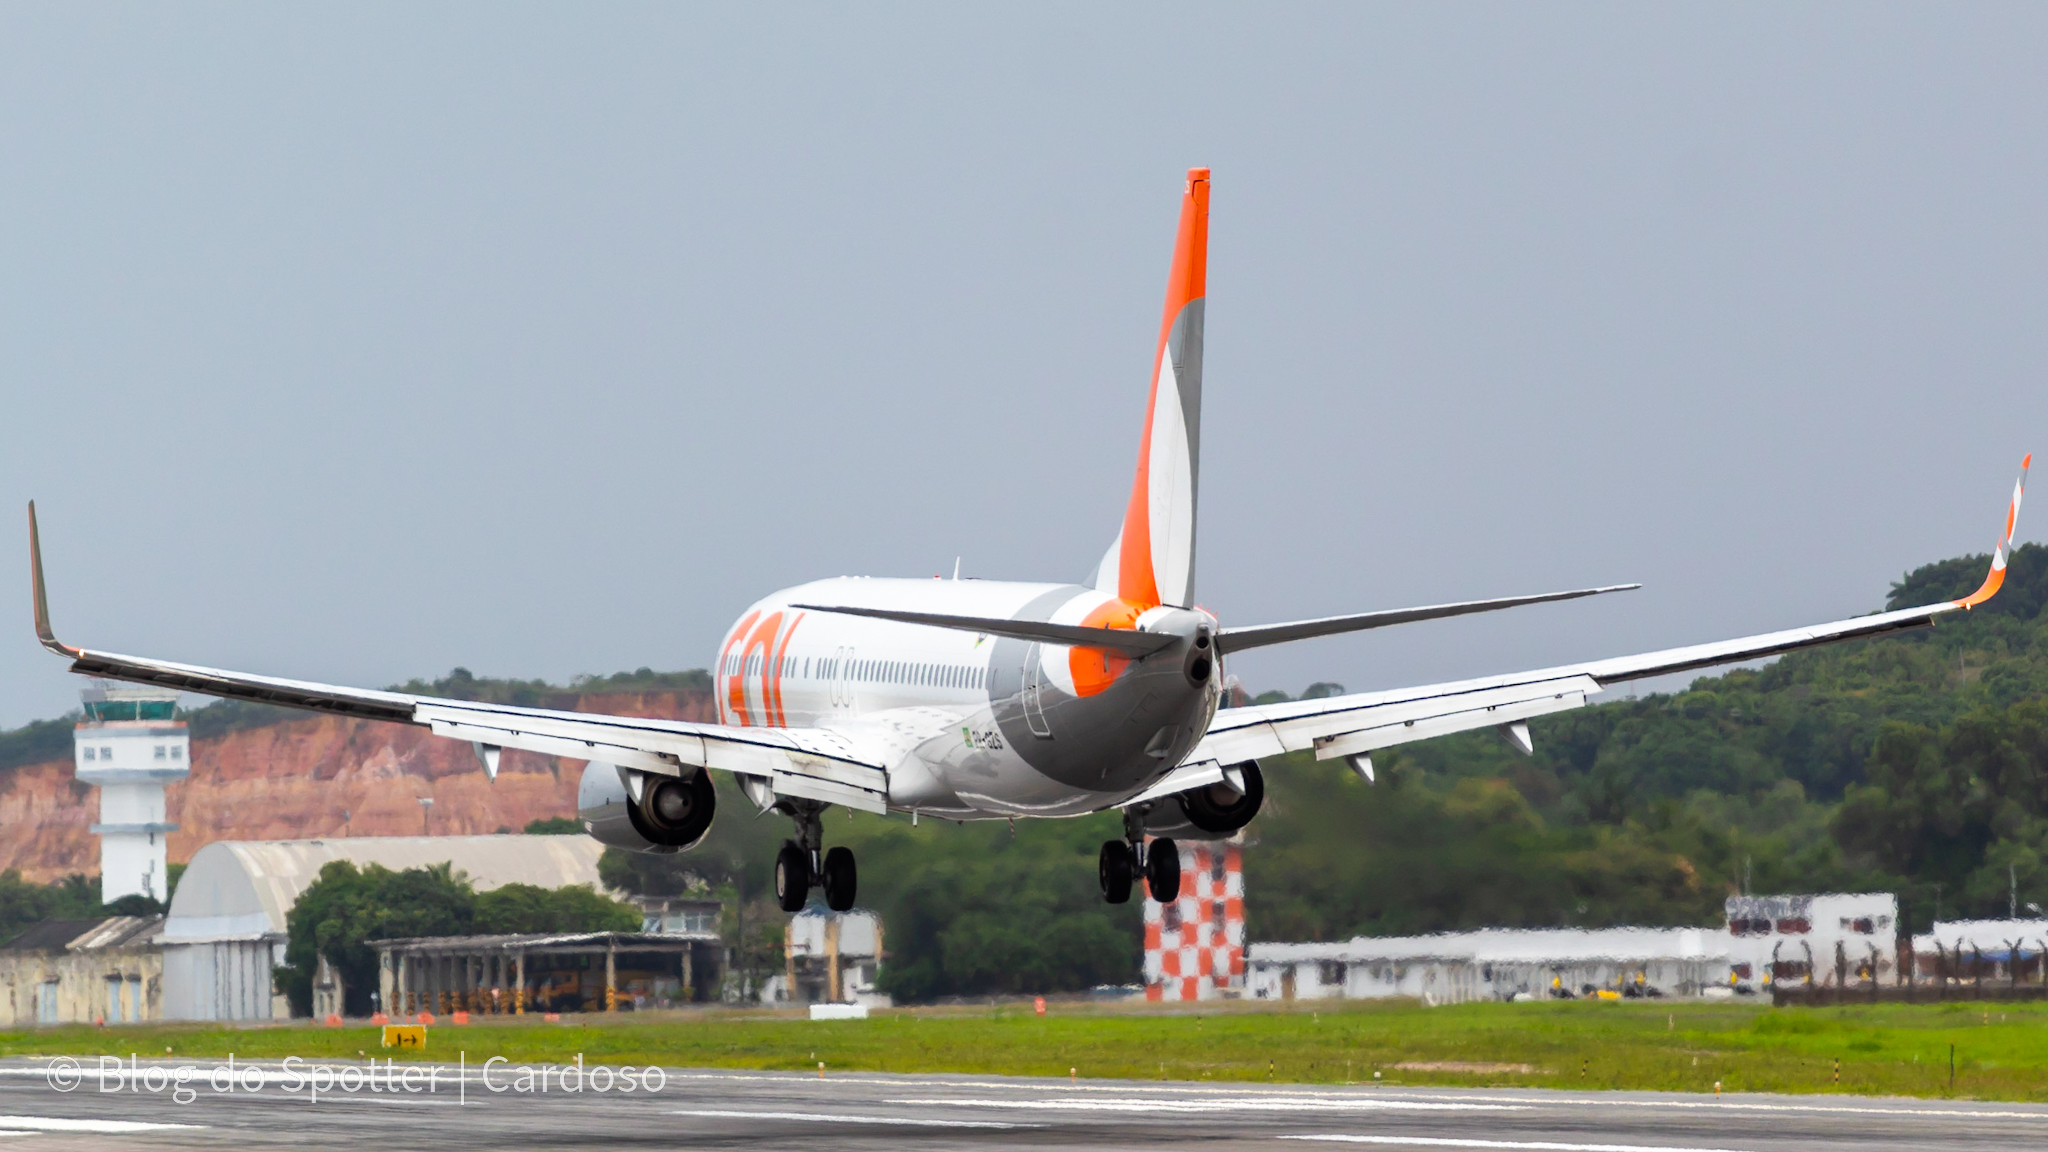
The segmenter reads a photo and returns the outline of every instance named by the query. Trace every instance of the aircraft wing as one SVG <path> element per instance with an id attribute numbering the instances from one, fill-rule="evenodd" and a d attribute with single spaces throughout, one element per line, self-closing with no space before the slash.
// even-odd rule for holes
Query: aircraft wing
<path id="1" fill-rule="evenodd" d="M 1946 612 L 1967 611 L 1991 598 L 2002 585 L 2030 455 L 2014 490 L 2005 525 L 1985 581 L 1973 595 L 1957 600 L 1735 639 L 1519 673 L 1401 689 L 1219 710 L 1205 737 L 1183 762 L 1191 768 L 1209 763 L 1225 765 L 1309 749 L 1320 759 L 1348 757 L 1369 776 L 1373 750 L 1451 733 L 1489 727 L 1504 728 L 1527 750 L 1527 730 L 1513 731 L 1532 717 L 1583 706 L 1588 697 L 1618 682 L 1776 656 L 1804 648 L 1931 625 Z"/>
<path id="2" fill-rule="evenodd" d="M 74 658 L 70 671 L 97 677 L 168 686 L 214 696 L 428 727 L 437 735 L 471 742 L 493 777 L 501 748 L 514 748 L 575 759 L 602 761 L 657 774 L 680 775 L 687 768 L 708 768 L 767 783 L 776 794 L 818 800 L 873 812 L 886 811 L 887 783 L 883 765 L 864 761 L 842 735 L 818 728 L 759 728 L 548 710 L 295 681 L 83 649 L 65 649 Z"/>
<path id="3" fill-rule="evenodd" d="M 45 647 L 72 660 L 70 670 L 84 675 L 167 686 L 213 696 L 427 727 L 436 735 L 470 741 L 493 778 L 502 748 L 514 748 L 576 759 L 603 761 L 658 774 L 680 775 L 688 768 L 705 768 L 738 774 L 760 804 L 764 785 L 780 795 L 816 800 L 878 813 L 885 811 L 888 788 L 884 766 L 863 758 L 843 735 L 819 728 L 760 728 L 547 710 L 297 681 L 71 647 L 56 640 L 50 625 L 34 511 L 30 505 L 32 574 L 37 634 Z"/>

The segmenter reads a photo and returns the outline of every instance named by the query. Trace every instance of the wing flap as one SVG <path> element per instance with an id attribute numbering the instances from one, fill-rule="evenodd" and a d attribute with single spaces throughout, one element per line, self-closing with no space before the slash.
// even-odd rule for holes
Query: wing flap
<path id="1" fill-rule="evenodd" d="M 843 742 L 830 733 L 811 729 L 737 729 L 677 722 L 497 707 L 465 707 L 458 702 L 433 701 L 420 704 L 417 715 L 439 735 L 581 759 L 606 761 L 641 770 L 673 775 L 690 766 L 770 781 L 778 794 L 842 804 L 874 812 L 886 811 L 888 789 L 884 769 L 824 749 Z"/>
<path id="2" fill-rule="evenodd" d="M 1190 762 L 1209 758 L 1230 764 L 1314 748 L 1326 758 L 1539 715 L 1582 705 L 1601 686 L 1589 676 L 1568 675 L 1534 675 L 1517 682 L 1468 681 L 1394 692 L 1361 694 L 1220 711 L 1202 743 L 1189 755 Z M 1375 743 L 1324 754 L 1320 750 L 1336 740 L 1370 732 Z M 1442 726 L 1451 717 L 1467 718 L 1454 726 Z"/>
<path id="3" fill-rule="evenodd" d="M 1514 723 L 1542 715 L 1583 707 L 1587 701 L 1587 690 L 1572 690 L 1511 703 L 1436 715 L 1369 728 L 1315 740 L 1313 746 L 1318 760 L 1346 757 L 1414 741 L 1465 731 Z"/>

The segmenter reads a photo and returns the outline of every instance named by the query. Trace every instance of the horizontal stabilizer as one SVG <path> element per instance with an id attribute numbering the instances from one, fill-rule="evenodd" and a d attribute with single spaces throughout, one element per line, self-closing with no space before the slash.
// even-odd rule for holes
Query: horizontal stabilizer
<path id="1" fill-rule="evenodd" d="M 1218 640 L 1219 647 L 1225 654 L 1257 647 L 1418 621 L 1452 617 L 1525 605 L 1565 600 L 1639 588 L 1640 584 L 1630 584 L 1512 597 L 1443 604 L 1267 625 L 1224 629 Z"/>
<path id="2" fill-rule="evenodd" d="M 1173 644 L 1179 638 L 1174 635 L 1119 629 L 869 608 L 796 604 L 791 608 L 856 616 L 1001 636 L 1032 642 L 1108 649 L 1133 657 L 1143 657 Z"/>

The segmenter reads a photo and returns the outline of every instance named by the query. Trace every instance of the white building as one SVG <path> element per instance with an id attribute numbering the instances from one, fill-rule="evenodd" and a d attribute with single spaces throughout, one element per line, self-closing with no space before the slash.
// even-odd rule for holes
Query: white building
<path id="1" fill-rule="evenodd" d="M 2020 977 L 2030 982 L 2044 978 L 2038 958 L 2048 954 L 2048 919 L 1936 921 L 1930 933 L 1913 937 L 1912 949 L 1916 958 L 1919 977 L 1923 980 L 1989 979 L 2007 982 L 2014 978 L 2013 965 L 2017 962 Z"/>
<path id="2" fill-rule="evenodd" d="M 1874 976 L 1882 983 L 1893 982 L 1897 971 L 1897 898 L 1891 893 L 1731 896 L 1725 903 L 1730 962 L 1729 980 L 1734 986 L 1763 992 L 1772 983 L 1789 981 L 1827 986 L 1863 984 Z"/>
<path id="3" fill-rule="evenodd" d="M 1296 999 L 1414 997 L 1434 1004 L 1549 996 L 1561 992 L 1575 997 L 1603 992 L 1615 995 L 1696 995 L 1726 979 L 1728 937 L 1718 929 L 1497 929 L 1394 938 L 1359 937 L 1339 943 L 1251 944 L 1247 954 L 1246 996 L 1257 999 Z"/>
<path id="4" fill-rule="evenodd" d="M 190 742 L 186 722 L 174 719 L 178 690 L 94 681 L 82 693 L 84 719 L 74 728 L 75 779 L 99 787 L 100 820 L 89 827 L 101 840 L 100 874 L 103 903 L 136 893 L 161 901 L 166 895 L 166 835 L 178 827 L 167 820 L 166 785 L 185 781 L 190 772 Z"/>
<path id="5" fill-rule="evenodd" d="M 879 916 L 866 910 L 838 913 L 809 909 L 792 916 L 785 927 L 785 971 L 769 978 L 762 985 L 761 1000 L 765 1003 L 853 1003 L 876 1007 L 889 1007 L 892 998 L 875 990 L 882 960 L 883 928 Z"/>
<path id="6" fill-rule="evenodd" d="M 163 926 L 163 1018 L 172 1020 L 273 1019 L 290 1015 L 282 997 L 273 994 L 272 970 L 283 961 L 289 909 L 327 863 L 346 859 L 359 867 L 376 864 L 395 870 L 449 863 L 481 892 L 516 882 L 550 889 L 585 884 L 602 889 L 597 868 L 603 847 L 587 836 L 502 835 L 458 837 L 373 837 L 271 842 L 216 842 L 200 848 L 183 874 Z"/>

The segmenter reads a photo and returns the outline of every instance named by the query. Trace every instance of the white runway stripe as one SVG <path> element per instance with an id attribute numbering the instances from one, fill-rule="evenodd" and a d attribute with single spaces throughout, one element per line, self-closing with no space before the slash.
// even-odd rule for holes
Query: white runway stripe
<path id="1" fill-rule="evenodd" d="M 1042 1125 L 989 1121 L 975 1121 L 771 1111 L 713 1110 L 674 1110 L 670 1114 L 695 1117 L 787 1120 L 830 1123 L 990 1129 L 1010 1129 L 1026 1127 L 1042 1127 Z"/>
<path id="2" fill-rule="evenodd" d="M 1546 1141 L 1511 1141 L 1482 1139 L 1317 1134 L 1281 1136 L 1284 1140 L 1320 1141 L 1379 1145 L 1511 1150 L 1533 1152 L 1733 1152 L 1733 1150 L 1697 1147 L 1624 1144 L 1604 1144 Z"/>
<path id="3" fill-rule="evenodd" d="M 12 1131 L 23 1130 L 34 1132 L 73 1132 L 103 1134 L 121 1134 L 174 1129 L 199 1129 L 207 1126 L 200 1125 L 130 1121 L 53 1118 L 12 1115 L 0 1115 L 0 1129 Z"/>
<path id="4" fill-rule="evenodd" d="M 1527 1106 L 1503 1104 L 1479 1104 L 1367 1098 L 1337 1099 L 1306 1097 L 1248 1097 L 1220 1100 L 1179 1099 L 1131 1100 L 1054 1098 L 1050 1099 L 924 1098 L 890 1099 L 888 1103 L 909 1105 L 1139 1113 L 1252 1112 L 1377 1111 L 1527 1111 Z"/>

